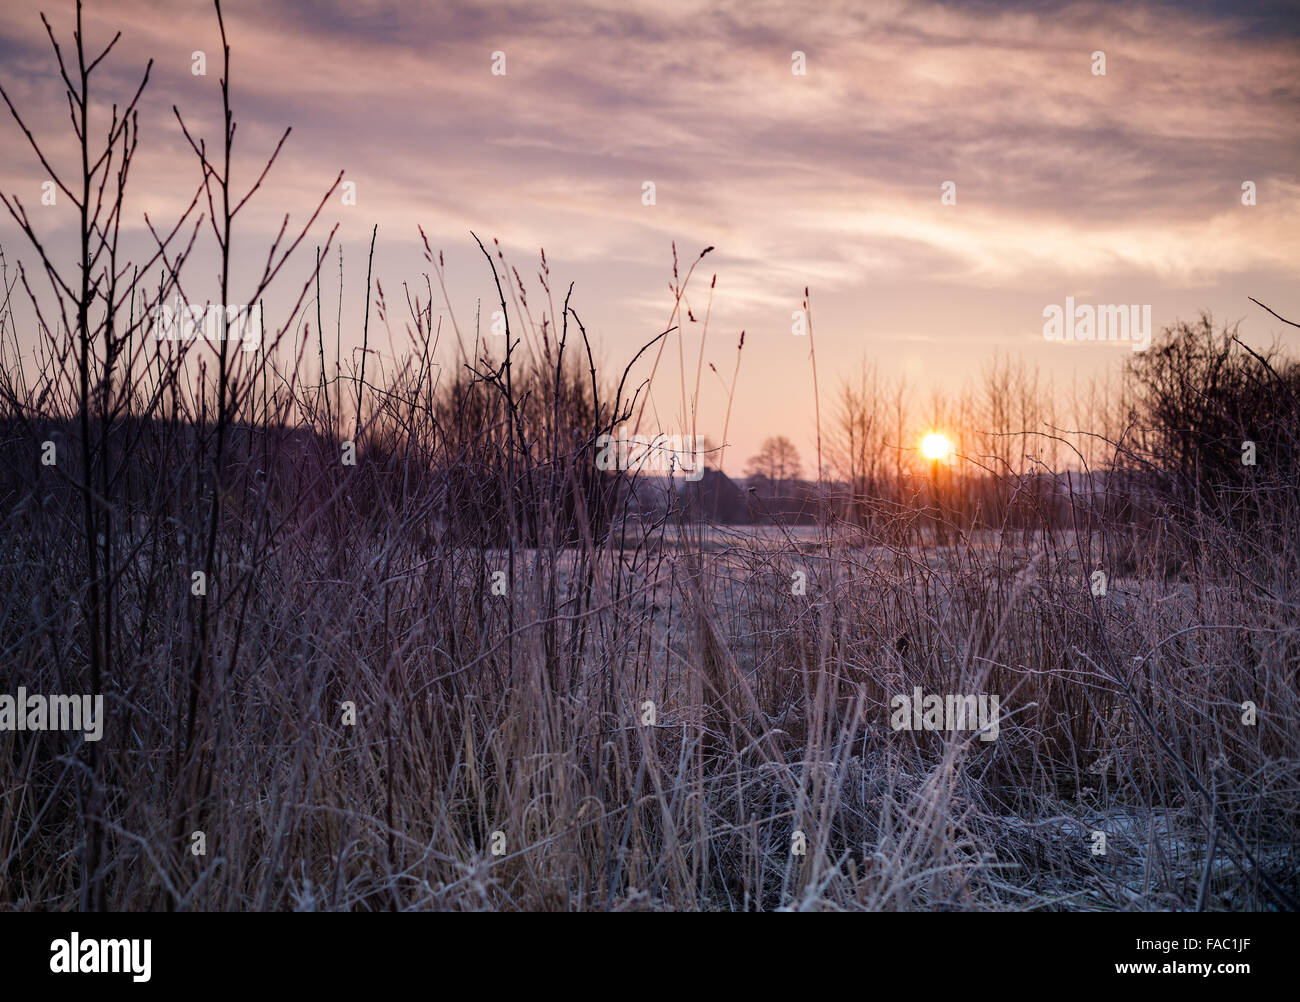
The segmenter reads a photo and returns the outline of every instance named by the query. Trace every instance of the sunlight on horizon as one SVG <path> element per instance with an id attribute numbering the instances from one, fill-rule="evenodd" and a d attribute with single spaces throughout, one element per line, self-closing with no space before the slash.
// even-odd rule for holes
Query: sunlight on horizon
<path id="1" fill-rule="evenodd" d="M 924 437 L 921 443 L 922 454 L 928 459 L 934 461 L 939 461 L 948 457 L 953 452 L 953 445 L 947 437 L 937 432 L 932 432 Z"/>

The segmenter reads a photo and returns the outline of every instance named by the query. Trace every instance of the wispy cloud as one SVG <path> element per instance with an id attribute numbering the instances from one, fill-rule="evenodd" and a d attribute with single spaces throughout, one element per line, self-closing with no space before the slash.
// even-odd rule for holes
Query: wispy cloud
<path id="1" fill-rule="evenodd" d="M 377 220 L 388 241 L 414 241 L 416 221 L 445 243 L 462 248 L 471 227 L 531 253 L 538 247 L 594 287 L 581 288 L 599 325 L 610 331 L 663 320 L 667 245 L 675 238 L 685 257 L 715 243 L 722 321 L 779 334 L 805 284 L 827 299 L 828 355 L 843 361 L 861 351 L 848 318 L 896 314 L 922 281 L 949 303 L 912 329 L 970 311 L 971 295 L 1006 289 L 1017 310 L 971 321 L 983 333 L 1024 327 L 1024 307 L 1063 288 L 1146 287 L 1185 313 L 1205 304 L 1203 290 L 1265 288 L 1293 274 L 1300 251 L 1300 133 L 1300 24 L 1276 7 L 1010 3 L 625 3 L 283 3 L 226 3 L 243 149 L 265 153 L 285 123 L 295 127 L 282 170 L 255 225 L 273 232 L 287 206 L 304 213 L 340 167 L 358 185 L 358 208 L 329 207 L 345 241 L 360 243 Z M 117 83 L 128 87 L 127 68 L 154 57 L 157 77 L 147 109 L 164 145 L 141 166 L 137 183 L 153 213 L 186 203 L 198 178 L 167 115 L 174 101 L 199 128 L 215 133 L 216 31 L 207 5 L 124 1 L 87 8 L 93 37 L 124 31 Z M 52 134 L 65 117 L 34 12 L 7 7 L 0 15 L 3 82 Z M 0 150 L 0 181 L 9 191 L 32 183 L 31 160 L 16 143 Z M 785 347 L 756 362 L 761 380 L 789 364 Z M 209 77 L 190 75 L 190 52 L 208 51 Z M 1258 206 L 1241 207 L 1240 184 L 1257 184 Z M 956 182 L 957 205 L 940 205 L 942 182 Z M 507 75 L 490 74 L 493 51 L 506 53 Z M 793 51 L 806 53 L 807 76 L 791 74 Z M 646 179 L 658 188 L 653 208 L 640 201 Z M 1105 52 L 1106 76 L 1091 72 L 1093 51 Z M 791 390 L 791 408 L 807 405 L 806 393 Z"/>

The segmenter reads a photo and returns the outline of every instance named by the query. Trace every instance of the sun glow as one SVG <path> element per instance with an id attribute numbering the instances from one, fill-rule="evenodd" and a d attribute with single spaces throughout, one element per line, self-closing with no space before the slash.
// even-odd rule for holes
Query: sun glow
<path id="1" fill-rule="evenodd" d="M 943 460 L 950 455 L 953 449 L 952 443 L 943 435 L 936 432 L 928 434 L 924 437 L 921 443 L 921 451 L 926 458 L 935 461 Z"/>

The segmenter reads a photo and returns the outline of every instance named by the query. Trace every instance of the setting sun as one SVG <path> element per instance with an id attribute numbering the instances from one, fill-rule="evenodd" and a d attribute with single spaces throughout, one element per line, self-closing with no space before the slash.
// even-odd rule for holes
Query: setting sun
<path id="1" fill-rule="evenodd" d="M 924 437 L 921 443 L 921 450 L 924 456 L 928 459 L 936 461 L 946 458 L 952 451 L 952 444 L 944 435 L 937 433 L 930 433 Z"/>

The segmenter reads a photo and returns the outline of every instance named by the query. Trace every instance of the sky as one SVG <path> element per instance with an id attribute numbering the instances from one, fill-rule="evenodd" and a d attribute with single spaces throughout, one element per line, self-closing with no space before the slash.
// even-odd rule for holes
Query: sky
<path id="1" fill-rule="evenodd" d="M 1150 305 L 1155 329 L 1209 310 L 1252 344 L 1300 347 L 1296 334 L 1248 301 L 1253 295 L 1292 320 L 1300 316 L 1300 7 L 1282 3 L 786 2 L 407 3 L 226 0 L 237 152 L 234 176 L 249 185 L 286 126 L 293 130 L 274 170 L 239 221 L 238 262 L 246 281 L 287 213 L 304 222 L 340 170 L 355 186 L 355 205 L 334 196 L 280 280 L 274 304 L 294 301 L 331 226 L 344 252 L 343 355 L 356 358 L 370 231 L 378 225 L 374 272 L 384 285 L 394 352 L 404 344 L 402 283 L 424 295 L 426 271 L 417 223 L 445 258 L 450 305 L 463 329 L 496 299 L 491 274 L 470 233 L 496 240 L 525 283 L 535 317 L 551 311 L 536 279 L 543 247 L 557 303 L 568 287 L 600 358 L 615 376 L 669 322 L 674 242 L 683 269 L 710 245 L 687 291 L 691 315 L 664 353 L 644 431 L 680 432 L 682 383 L 691 394 L 703 358 L 696 431 L 720 443 L 728 412 L 726 469 L 734 474 L 768 435 L 789 436 L 809 463 L 816 450 L 810 339 L 791 330 L 808 287 L 823 422 L 840 382 L 866 360 L 888 377 L 906 375 L 919 397 L 969 384 L 999 354 L 1033 366 L 1060 388 L 1122 366 L 1131 344 L 1047 341 L 1043 311 L 1065 303 Z M 176 104 L 193 134 L 220 137 L 220 37 L 208 2 L 88 1 L 83 17 L 92 46 L 123 35 L 101 70 L 104 100 L 128 98 L 149 58 L 155 61 L 141 107 L 142 151 L 131 178 L 124 229 L 147 247 L 144 219 L 173 219 L 191 200 L 200 175 L 171 109 Z M 74 6 L 9 0 L 0 9 L 0 82 L 61 170 L 75 161 L 65 102 L 39 12 L 44 8 L 59 38 L 70 39 Z M 11 119 L 0 126 L 0 188 L 39 208 L 44 172 Z M 57 204 L 33 216 L 55 253 L 72 252 L 73 208 Z M 32 257 L 9 217 L 0 218 L 0 243 L 9 262 Z M 339 307 L 335 256 L 322 294 L 327 318 Z M 209 237 L 191 263 L 201 276 L 215 270 Z M 740 331 L 747 332 L 738 377 L 731 386 Z M 195 52 L 205 52 L 207 75 L 195 75 Z M 1243 204 L 1243 183 L 1253 183 L 1254 205 Z"/>

